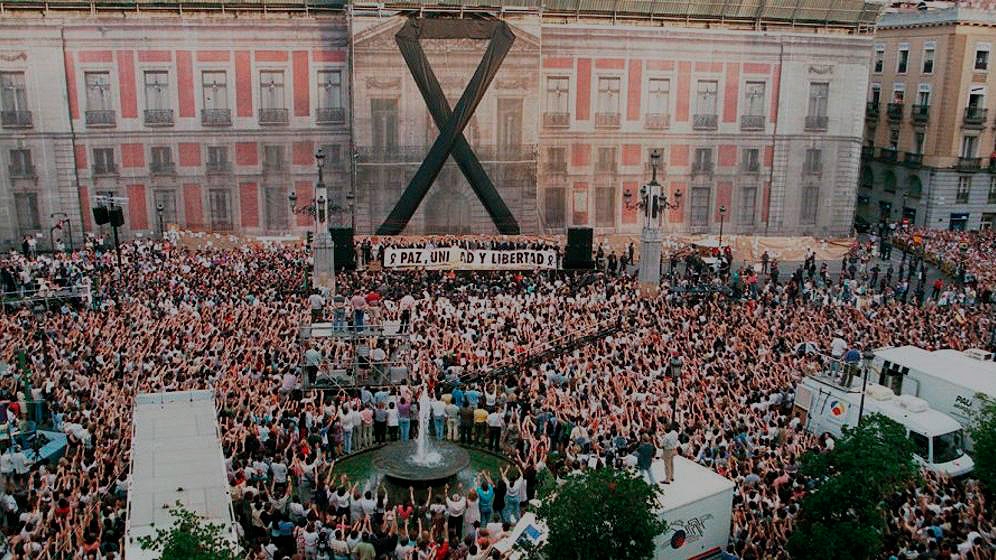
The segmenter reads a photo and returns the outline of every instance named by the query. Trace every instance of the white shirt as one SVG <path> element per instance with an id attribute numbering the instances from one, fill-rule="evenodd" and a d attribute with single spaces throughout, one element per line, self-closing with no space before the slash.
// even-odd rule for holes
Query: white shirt
<path id="1" fill-rule="evenodd" d="M 847 344 L 844 340 L 839 337 L 835 337 L 831 342 L 831 355 L 834 357 L 841 357 L 847 349 Z"/>
<path id="2" fill-rule="evenodd" d="M 677 431 L 671 430 L 662 438 L 661 443 L 661 447 L 665 449 L 676 449 L 679 444 L 679 437 Z"/>

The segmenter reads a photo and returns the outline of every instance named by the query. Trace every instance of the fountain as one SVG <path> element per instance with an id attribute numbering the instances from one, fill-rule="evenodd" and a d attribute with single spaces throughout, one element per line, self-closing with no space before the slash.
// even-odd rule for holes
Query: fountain
<path id="1" fill-rule="evenodd" d="M 467 451 L 457 445 L 443 440 L 431 441 L 428 433 L 431 420 L 431 402 L 427 389 L 423 386 L 418 402 L 418 415 L 419 425 L 417 439 L 404 442 L 394 442 L 380 449 L 373 461 L 374 466 L 383 472 L 385 476 L 397 480 L 423 484 L 450 478 L 470 464 L 470 458 Z"/>

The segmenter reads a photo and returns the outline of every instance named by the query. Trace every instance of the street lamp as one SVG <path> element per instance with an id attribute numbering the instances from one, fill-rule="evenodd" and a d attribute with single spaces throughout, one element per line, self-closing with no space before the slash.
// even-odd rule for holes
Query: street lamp
<path id="1" fill-rule="evenodd" d="M 858 425 L 860 425 L 862 419 L 865 399 L 865 394 L 867 387 L 868 374 L 874 357 L 874 353 L 871 350 L 867 349 L 862 353 L 863 371 L 863 377 L 862 390 L 860 399 Z"/>
<path id="2" fill-rule="evenodd" d="M 678 201 L 681 195 L 681 191 L 676 191 L 670 201 L 667 195 L 662 192 L 663 188 L 657 181 L 657 171 L 661 161 L 661 151 L 655 148 L 650 154 L 650 162 L 652 170 L 652 176 L 650 182 L 640 188 L 640 200 L 636 207 L 643 209 L 644 220 L 641 236 L 639 279 L 642 294 L 645 289 L 651 292 L 656 292 L 660 285 L 661 267 L 662 219 L 666 210 L 678 208 Z"/>
<path id="3" fill-rule="evenodd" d="M 164 238 L 164 225 L 163 221 L 164 215 L 164 207 L 162 203 L 156 203 L 156 209 L 160 238 Z"/>
<path id="4" fill-rule="evenodd" d="M 678 382 L 681 375 L 683 364 L 681 359 L 675 355 L 670 360 L 669 371 L 672 381 L 673 388 L 672 411 L 672 422 L 676 422 L 676 413 L 678 394 Z"/>
<path id="5" fill-rule="evenodd" d="M 720 215 L 720 222 L 719 241 L 719 245 L 721 251 L 722 249 L 722 242 L 724 221 L 726 209 L 725 205 L 721 205 L 719 209 Z"/>

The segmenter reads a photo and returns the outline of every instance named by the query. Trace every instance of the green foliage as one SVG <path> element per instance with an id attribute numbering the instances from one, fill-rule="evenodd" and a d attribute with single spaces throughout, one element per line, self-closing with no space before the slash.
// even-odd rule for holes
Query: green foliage
<path id="1" fill-rule="evenodd" d="M 996 400 L 985 400 L 983 408 L 976 418 L 970 430 L 973 446 L 973 453 L 975 464 L 973 476 L 980 481 L 987 495 L 991 497 L 996 495 Z"/>
<path id="2" fill-rule="evenodd" d="M 610 559 L 617 560 L 652 559 L 655 550 L 654 540 L 667 526 L 654 510 L 661 491 L 635 473 L 612 469 L 590 470 L 570 478 L 562 485 L 544 484 L 540 489 L 542 504 L 537 514 L 547 525 L 550 532 L 541 552 L 548 560 Z"/>
<path id="3" fill-rule="evenodd" d="M 827 560 L 845 558 L 860 560 L 875 558 L 881 552 L 885 518 L 881 509 L 883 499 L 918 479 L 919 469 L 913 458 L 914 446 L 898 423 L 876 414 L 864 418 L 859 427 L 847 429 L 833 451 L 822 454 L 811 452 L 804 457 L 802 472 L 818 482 L 818 487 L 803 499 L 798 523 L 788 543 L 788 549 L 794 560 Z"/>
<path id="4" fill-rule="evenodd" d="M 175 522 L 169 530 L 157 529 L 154 536 L 139 537 L 139 542 L 142 549 L 160 552 L 159 560 L 237 560 L 239 557 L 231 543 L 225 538 L 223 525 L 204 523 L 198 515 L 188 510 L 177 502 L 174 508 L 169 508 Z"/>

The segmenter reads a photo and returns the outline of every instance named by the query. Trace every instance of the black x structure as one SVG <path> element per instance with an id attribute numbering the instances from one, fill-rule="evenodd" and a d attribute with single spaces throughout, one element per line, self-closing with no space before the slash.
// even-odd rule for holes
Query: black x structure
<path id="1" fill-rule="evenodd" d="M 402 232 L 419 206 L 441 170 L 448 156 L 452 155 L 474 192 L 489 214 L 500 233 L 510 235 L 519 234 L 519 226 L 462 134 L 515 40 L 515 36 L 506 22 L 463 19 L 422 19 L 410 18 L 394 37 L 440 133 L 400 199 L 377 232 L 382 235 L 396 235 Z M 490 39 L 486 52 L 456 106 L 452 111 L 449 104 L 421 46 L 420 39 L 461 39 Z"/>

